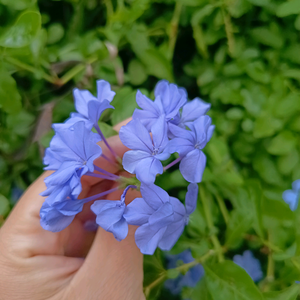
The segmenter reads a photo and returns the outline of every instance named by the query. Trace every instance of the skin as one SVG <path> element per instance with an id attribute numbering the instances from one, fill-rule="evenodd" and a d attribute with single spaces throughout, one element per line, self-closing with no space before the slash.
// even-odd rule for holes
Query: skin
<path id="1" fill-rule="evenodd" d="M 51 173 L 46 171 L 28 188 L 15 207 L 0 230 L 0 300 L 69 300 L 84 299 L 91 300 L 96 299 L 115 300 L 141 300 L 145 299 L 143 292 L 143 257 L 135 243 L 134 237 L 135 227 L 129 225 L 129 233 L 126 239 L 120 242 L 116 241 L 112 234 L 100 228 L 95 232 L 89 232 L 83 227 L 86 221 L 95 219 L 94 215 L 90 210 L 91 203 L 86 204 L 82 212 L 77 215 L 71 225 L 62 231 L 57 233 L 44 230 L 40 225 L 39 211 L 45 199 L 38 195 L 46 188 L 43 179 Z M 84 176 L 82 180 L 82 188 L 81 199 L 117 186 L 115 182 Z M 117 135 L 108 139 L 110 145 L 121 158 L 128 149 L 121 142 Z M 102 168 L 113 173 L 119 172 L 116 166 L 101 158 L 94 163 Z M 127 203 L 140 196 L 137 191 L 130 190 L 125 197 Z M 122 190 L 107 195 L 106 199 L 115 200 L 120 199 Z M 112 155 L 104 145 L 100 143 L 104 154 L 112 159 Z M 119 130 L 126 121 L 118 125 L 115 129 Z"/>

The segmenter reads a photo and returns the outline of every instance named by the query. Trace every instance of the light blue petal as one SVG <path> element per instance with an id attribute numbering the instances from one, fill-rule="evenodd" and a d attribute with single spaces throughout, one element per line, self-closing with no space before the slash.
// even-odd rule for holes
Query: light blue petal
<path id="1" fill-rule="evenodd" d="M 102 102 L 102 101 L 106 100 L 110 102 L 112 101 L 116 93 L 113 91 L 111 91 L 111 87 L 109 83 L 107 81 L 103 80 L 99 80 L 96 82 L 97 88 L 97 97 L 98 101 Z"/>
<path id="2" fill-rule="evenodd" d="M 206 165 L 206 157 L 204 153 L 200 150 L 196 149 L 187 154 L 181 161 L 179 167 L 181 173 L 185 179 L 189 182 L 193 183 L 197 183 L 201 182 L 203 173 Z"/>
<path id="3" fill-rule="evenodd" d="M 207 113 L 211 106 L 211 104 L 207 103 L 201 99 L 200 98 L 196 98 L 191 101 L 185 104 L 182 109 L 181 120 L 182 123 L 189 122 L 191 122 L 197 119 L 201 116 L 205 115 Z"/>
<path id="4" fill-rule="evenodd" d="M 117 241 L 120 241 L 126 238 L 128 234 L 128 225 L 125 219 L 123 218 L 121 218 L 120 221 L 119 221 L 111 226 L 108 231 L 112 233 Z"/>
<path id="5" fill-rule="evenodd" d="M 162 174 L 163 172 L 163 167 L 161 162 L 155 158 L 153 157 L 149 157 L 142 160 L 140 160 L 136 166 L 135 173 L 136 171 L 136 176 L 138 180 L 147 184 L 155 183 L 154 182 L 157 174 Z"/>
<path id="6" fill-rule="evenodd" d="M 195 208 L 196 209 L 198 194 L 198 184 L 194 183 L 190 183 L 188 187 L 185 199 L 185 203 L 187 214 L 189 215 L 194 212 Z"/>
<path id="7" fill-rule="evenodd" d="M 96 101 L 93 100 L 88 103 L 88 117 L 91 122 L 96 126 L 98 126 L 97 125 L 102 113 L 107 109 L 111 108 L 114 109 L 114 108 L 110 103 L 108 100 L 103 100 L 102 102 Z"/>
<path id="8" fill-rule="evenodd" d="M 138 228 L 135 233 L 135 238 L 136 244 L 142 253 L 145 254 L 152 255 L 155 251 L 157 247 L 157 246 L 160 241 L 166 230 L 166 227 L 161 229 L 157 231 L 152 230 L 148 223 L 139 227 Z"/>
<path id="9" fill-rule="evenodd" d="M 300 179 L 296 180 L 292 183 L 292 189 L 295 191 L 300 192 Z"/>
<path id="10" fill-rule="evenodd" d="M 297 209 L 299 198 L 299 193 L 293 190 L 287 190 L 283 192 L 282 196 L 284 201 L 289 205 L 291 210 L 293 211 Z"/>
<path id="11" fill-rule="evenodd" d="M 140 189 L 143 198 L 150 207 L 156 211 L 161 205 L 169 201 L 170 198 L 167 192 L 163 189 L 159 187 L 154 184 L 147 185 L 147 184 L 142 183 Z"/>
<path id="12" fill-rule="evenodd" d="M 89 101 L 93 100 L 97 100 L 97 98 L 92 95 L 89 91 L 85 90 L 74 89 L 73 91 L 73 95 L 75 100 L 75 107 L 78 113 L 82 114 L 84 117 L 88 118 L 88 109 L 87 105 Z"/>
<path id="13" fill-rule="evenodd" d="M 125 210 L 124 217 L 128 223 L 128 224 L 141 226 L 142 225 L 148 222 L 149 217 L 156 211 L 148 205 L 146 201 L 142 198 L 135 198 L 131 203 L 127 205 Z"/>
<path id="14" fill-rule="evenodd" d="M 147 152 L 139 150 L 128 150 L 124 155 L 122 161 L 123 166 L 125 170 L 132 174 L 135 174 L 137 165 L 140 161 L 150 157 L 150 156 L 149 152 Z"/>
<path id="15" fill-rule="evenodd" d="M 172 206 L 170 203 L 166 202 L 156 211 L 150 216 L 148 222 L 152 230 L 158 230 L 170 224 L 174 221 L 174 214 Z"/>

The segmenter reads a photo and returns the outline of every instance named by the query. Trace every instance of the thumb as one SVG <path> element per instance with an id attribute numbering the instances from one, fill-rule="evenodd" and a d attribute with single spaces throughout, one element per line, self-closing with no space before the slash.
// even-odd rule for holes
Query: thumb
<path id="1" fill-rule="evenodd" d="M 73 278 L 70 287 L 71 287 L 67 293 L 70 298 L 86 299 L 135 300 L 140 300 L 145 299 L 143 292 L 143 256 L 135 243 L 134 235 L 136 227 L 129 225 L 129 232 L 127 237 L 119 243 L 112 234 L 99 227 L 91 249 L 82 266 Z M 122 191 L 117 191 L 108 195 L 107 199 L 112 200 L 119 199 L 121 195 Z M 136 192 L 129 192 L 126 197 L 133 199 Z"/>

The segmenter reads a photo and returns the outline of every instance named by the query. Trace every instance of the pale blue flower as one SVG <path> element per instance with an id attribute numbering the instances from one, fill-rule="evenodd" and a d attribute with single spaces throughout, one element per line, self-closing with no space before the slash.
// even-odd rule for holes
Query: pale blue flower
<path id="1" fill-rule="evenodd" d="M 164 115 L 161 115 L 153 125 L 151 129 L 152 139 L 148 131 L 144 126 L 144 125 L 137 120 L 132 120 L 126 125 L 122 127 L 119 133 L 120 138 L 123 144 L 132 150 L 128 151 L 124 154 L 122 163 L 125 170 L 132 174 L 136 174 L 137 179 L 148 184 L 153 183 L 157 174 L 163 174 L 163 168 L 161 160 L 166 160 L 171 154 L 165 150 L 168 142 L 167 131 L 167 127 L 164 120 Z"/>
<path id="2" fill-rule="evenodd" d="M 263 273 L 261 267 L 260 261 L 254 257 L 253 253 L 249 250 L 243 251 L 243 255 L 236 255 L 233 257 L 233 261 L 247 272 L 254 282 L 256 282 L 260 281 L 263 277 Z"/>
<path id="3" fill-rule="evenodd" d="M 287 190 L 283 192 L 282 196 L 284 201 L 289 205 L 291 210 L 293 211 L 296 210 L 296 209 L 298 205 L 300 194 L 300 178 L 292 183 L 292 190 Z"/>

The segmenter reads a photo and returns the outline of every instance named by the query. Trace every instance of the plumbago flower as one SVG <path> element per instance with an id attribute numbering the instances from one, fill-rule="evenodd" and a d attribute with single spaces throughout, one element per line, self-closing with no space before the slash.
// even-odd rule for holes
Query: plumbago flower
<path id="1" fill-rule="evenodd" d="M 252 252 L 249 250 L 245 250 L 247 251 L 244 251 L 243 255 L 236 255 L 233 257 L 233 261 L 238 265 L 244 269 L 252 279 L 255 283 L 261 280 L 263 276 L 263 273 L 261 269 L 261 265 L 259 260 L 254 257 Z"/>
<path id="2" fill-rule="evenodd" d="M 293 211 L 297 209 L 298 204 L 300 195 L 300 178 L 292 183 L 292 190 L 287 190 L 283 192 L 282 196 L 284 201 L 289 205 L 291 210 Z"/>
<path id="3" fill-rule="evenodd" d="M 83 210 L 85 204 L 92 201 L 91 209 L 96 216 L 96 224 L 112 234 L 119 241 L 123 240 L 128 235 L 128 225 L 136 225 L 135 241 L 141 252 L 145 254 L 153 254 L 157 247 L 163 250 L 170 250 L 179 238 L 188 222 L 190 216 L 196 208 L 198 189 L 197 183 L 201 181 L 206 162 L 206 158 L 202 150 L 211 137 L 214 129 L 210 118 L 205 114 L 211 106 L 198 98 L 188 102 L 186 90 L 164 80 L 158 83 L 155 89 L 155 100 L 153 101 L 138 92 L 136 97 L 138 105 L 143 109 L 134 112 L 132 121 L 121 128 L 119 135 L 121 140 L 129 149 L 124 155 L 122 160 L 123 168 L 130 173 L 135 174 L 138 180 L 136 185 L 128 185 L 129 179 L 113 174 L 95 165 L 94 161 L 101 156 L 112 163 L 112 159 L 103 155 L 101 147 L 97 144 L 101 139 L 119 162 L 119 160 L 102 133 L 98 123 L 103 111 L 114 106 L 110 104 L 115 94 L 107 82 L 100 79 L 97 83 L 97 98 L 88 91 L 75 89 L 74 93 L 76 113 L 72 113 L 69 119 L 60 124 L 53 124 L 55 134 L 44 156 L 45 169 L 55 171 L 45 181 L 47 189 L 41 194 L 46 197 L 40 211 L 41 225 L 44 229 L 56 232 L 62 230 L 71 224 L 76 215 Z M 161 174 L 180 161 L 179 168 L 184 178 L 190 182 L 185 199 L 185 205 L 177 198 L 169 196 L 164 189 L 154 184 L 157 175 Z M 81 176 L 91 176 L 117 182 L 117 187 L 83 199 L 77 199 L 81 191 Z M 134 199 L 130 204 L 125 205 L 125 196 L 130 188 L 140 189 L 142 197 Z M 120 199 L 106 200 L 105 196 L 121 188 L 125 188 Z M 163 166 L 163 161 L 169 158 L 171 154 L 177 152 L 180 156 L 167 166 Z M 92 131 L 93 127 L 97 133 Z"/>
<path id="4" fill-rule="evenodd" d="M 186 224 L 188 224 L 189 216 L 195 209 L 197 200 L 198 188 L 197 184 L 190 184 L 185 199 L 186 207 L 176 198 L 168 196 L 168 193 L 161 188 L 153 184 L 149 185 L 146 185 L 142 183 L 140 189 L 143 198 L 137 198 L 130 203 L 127 207 L 124 216 L 128 224 L 141 226 L 136 231 L 135 235 L 136 243 L 143 254 L 153 254 L 157 246 L 163 250 L 170 250 L 174 245 L 182 233 Z"/>

